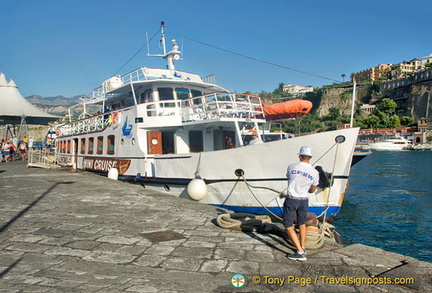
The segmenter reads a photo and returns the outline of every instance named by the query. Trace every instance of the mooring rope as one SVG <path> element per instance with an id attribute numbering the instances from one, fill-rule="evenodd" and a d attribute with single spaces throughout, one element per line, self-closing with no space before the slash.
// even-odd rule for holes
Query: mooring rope
<path id="1" fill-rule="evenodd" d="M 326 155 L 336 146 L 336 149 L 334 157 L 330 180 L 330 184 L 324 210 L 317 218 L 322 217 L 322 221 L 318 226 L 318 231 L 307 231 L 305 247 L 309 249 L 318 249 L 324 245 L 324 238 L 327 237 L 335 240 L 333 230 L 334 226 L 326 222 L 326 216 L 329 206 L 329 201 L 334 178 L 334 174 L 339 147 L 339 143 L 335 142 L 320 158 L 311 165 L 313 166 Z M 218 225 L 223 228 L 228 228 L 238 230 L 243 230 L 253 231 L 256 227 L 261 225 L 269 220 L 271 224 L 271 219 L 267 216 L 269 218 L 259 218 L 255 215 L 247 214 L 239 214 L 233 219 L 230 214 L 219 215 L 217 219 Z M 279 197 L 283 197 L 287 188 L 282 191 L 264 186 L 257 186 L 251 185 L 243 175 L 240 175 L 242 179 L 255 199 L 266 211 L 277 219 L 282 221 L 282 218 L 274 213 L 262 203 L 252 190 L 252 188 L 269 190 L 278 194 L 274 199 L 276 200 Z M 241 220 L 242 216 L 245 219 Z"/>
<path id="2" fill-rule="evenodd" d="M 222 214 L 217 217 L 216 222 L 219 227 L 229 229 L 246 232 L 272 233 L 277 235 L 288 241 L 289 239 L 284 229 L 282 229 L 275 225 L 271 225 L 272 221 L 269 215 L 259 215 L 244 213 L 231 213 L 229 214 Z M 325 236 L 331 235 L 331 225 L 326 223 L 326 225 L 317 227 L 317 226 L 306 226 L 311 228 L 316 227 L 319 231 L 310 230 L 312 229 L 307 230 L 305 245 L 307 249 L 320 249 L 324 244 Z"/>

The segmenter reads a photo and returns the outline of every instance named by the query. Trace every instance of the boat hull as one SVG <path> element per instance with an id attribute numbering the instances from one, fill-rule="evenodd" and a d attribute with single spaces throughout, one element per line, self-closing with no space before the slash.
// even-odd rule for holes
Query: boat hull
<path id="1" fill-rule="evenodd" d="M 310 161 L 313 166 L 320 166 L 331 176 L 332 186 L 325 188 L 318 188 L 316 192 L 310 195 L 309 206 L 309 211 L 325 217 L 335 217 L 342 204 L 352 161 L 358 129 L 348 129 L 314 134 L 252 146 L 200 153 L 159 155 L 145 159 L 149 162 L 144 164 L 142 159 L 132 159 L 130 168 L 120 179 L 139 182 L 147 188 L 189 199 L 186 189 L 190 181 L 199 175 L 206 183 L 208 191 L 206 196 L 198 202 L 225 208 L 233 211 L 281 215 L 283 202 L 281 195 L 285 195 L 287 186 L 286 172 L 288 165 L 298 162 L 298 151 L 302 145 L 310 145 L 315 155 Z M 149 164 L 154 176 L 143 176 L 146 171 L 138 168 Z M 345 141 L 341 143 L 335 142 L 338 137 L 344 137 Z"/>

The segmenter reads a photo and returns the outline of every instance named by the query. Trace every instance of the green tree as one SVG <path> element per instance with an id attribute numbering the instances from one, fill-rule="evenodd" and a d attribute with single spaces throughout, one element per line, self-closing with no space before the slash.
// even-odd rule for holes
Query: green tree
<path id="1" fill-rule="evenodd" d="M 283 91 L 284 83 L 279 83 L 279 84 L 278 88 L 273 91 L 273 94 L 276 95 L 282 95 L 283 93 Z"/>
<path id="2" fill-rule="evenodd" d="M 396 114 L 392 115 L 389 119 L 389 121 L 388 126 L 394 128 L 396 128 L 400 126 L 401 125 L 399 116 L 398 116 Z"/>
<path id="3" fill-rule="evenodd" d="M 404 116 L 400 118 L 400 121 L 401 125 L 405 126 L 409 126 L 408 127 L 413 125 L 414 123 L 414 119 L 412 117 L 406 116 Z"/>
<path id="4" fill-rule="evenodd" d="M 396 102 L 393 100 L 389 98 L 385 98 L 381 99 L 377 107 L 378 110 L 383 112 L 386 114 L 390 114 L 394 113 L 397 106 Z"/>
<path id="5" fill-rule="evenodd" d="M 340 109 L 335 107 L 331 107 L 329 110 L 329 114 L 321 117 L 321 121 L 326 121 L 339 120 L 341 118 Z"/>
<path id="6" fill-rule="evenodd" d="M 387 114 L 382 111 L 377 110 L 375 114 L 379 119 L 379 123 L 378 127 L 383 128 L 384 128 L 388 127 L 389 119 L 388 114 Z"/>
<path id="7" fill-rule="evenodd" d="M 367 125 L 370 128 L 377 128 L 379 126 L 380 122 L 380 118 L 377 116 L 373 114 L 372 114 L 367 117 L 363 119 L 363 123 Z"/>

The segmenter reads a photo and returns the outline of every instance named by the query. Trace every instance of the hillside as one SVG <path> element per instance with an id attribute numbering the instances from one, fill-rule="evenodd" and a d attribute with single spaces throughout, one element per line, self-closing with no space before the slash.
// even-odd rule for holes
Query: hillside
<path id="1" fill-rule="evenodd" d="M 392 99 L 397 103 L 397 107 L 396 111 L 399 116 L 408 116 L 417 120 L 421 118 L 432 118 L 432 109 L 430 102 L 432 87 L 432 80 L 419 82 L 389 90 L 384 90 L 378 85 L 366 85 L 358 86 L 356 92 L 356 105 L 355 109 L 357 109 L 363 104 L 375 104 L 381 99 L 387 97 Z M 313 110 L 317 110 L 320 116 L 328 115 L 331 108 L 338 108 L 342 114 L 350 115 L 352 98 L 352 87 L 344 88 L 322 88 L 312 93 L 308 93 L 305 98 L 314 104 Z"/>
<path id="2" fill-rule="evenodd" d="M 39 95 L 32 95 L 24 98 L 28 99 L 27 100 L 38 108 L 48 112 L 48 113 L 56 115 L 68 113 L 68 108 L 74 105 L 79 103 L 79 98 L 83 96 L 76 96 L 68 98 L 63 96 L 49 97 L 43 97 Z"/>

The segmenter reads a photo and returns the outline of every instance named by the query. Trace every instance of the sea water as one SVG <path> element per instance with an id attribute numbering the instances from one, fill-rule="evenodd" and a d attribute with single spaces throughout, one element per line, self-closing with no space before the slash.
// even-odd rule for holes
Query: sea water
<path id="1" fill-rule="evenodd" d="M 370 155 L 351 168 L 350 184 L 346 192 L 343 205 L 334 223 L 337 230 L 343 237 L 347 244 L 360 243 L 404 255 L 410 256 L 423 261 L 432 262 L 432 151 L 374 151 Z"/>

